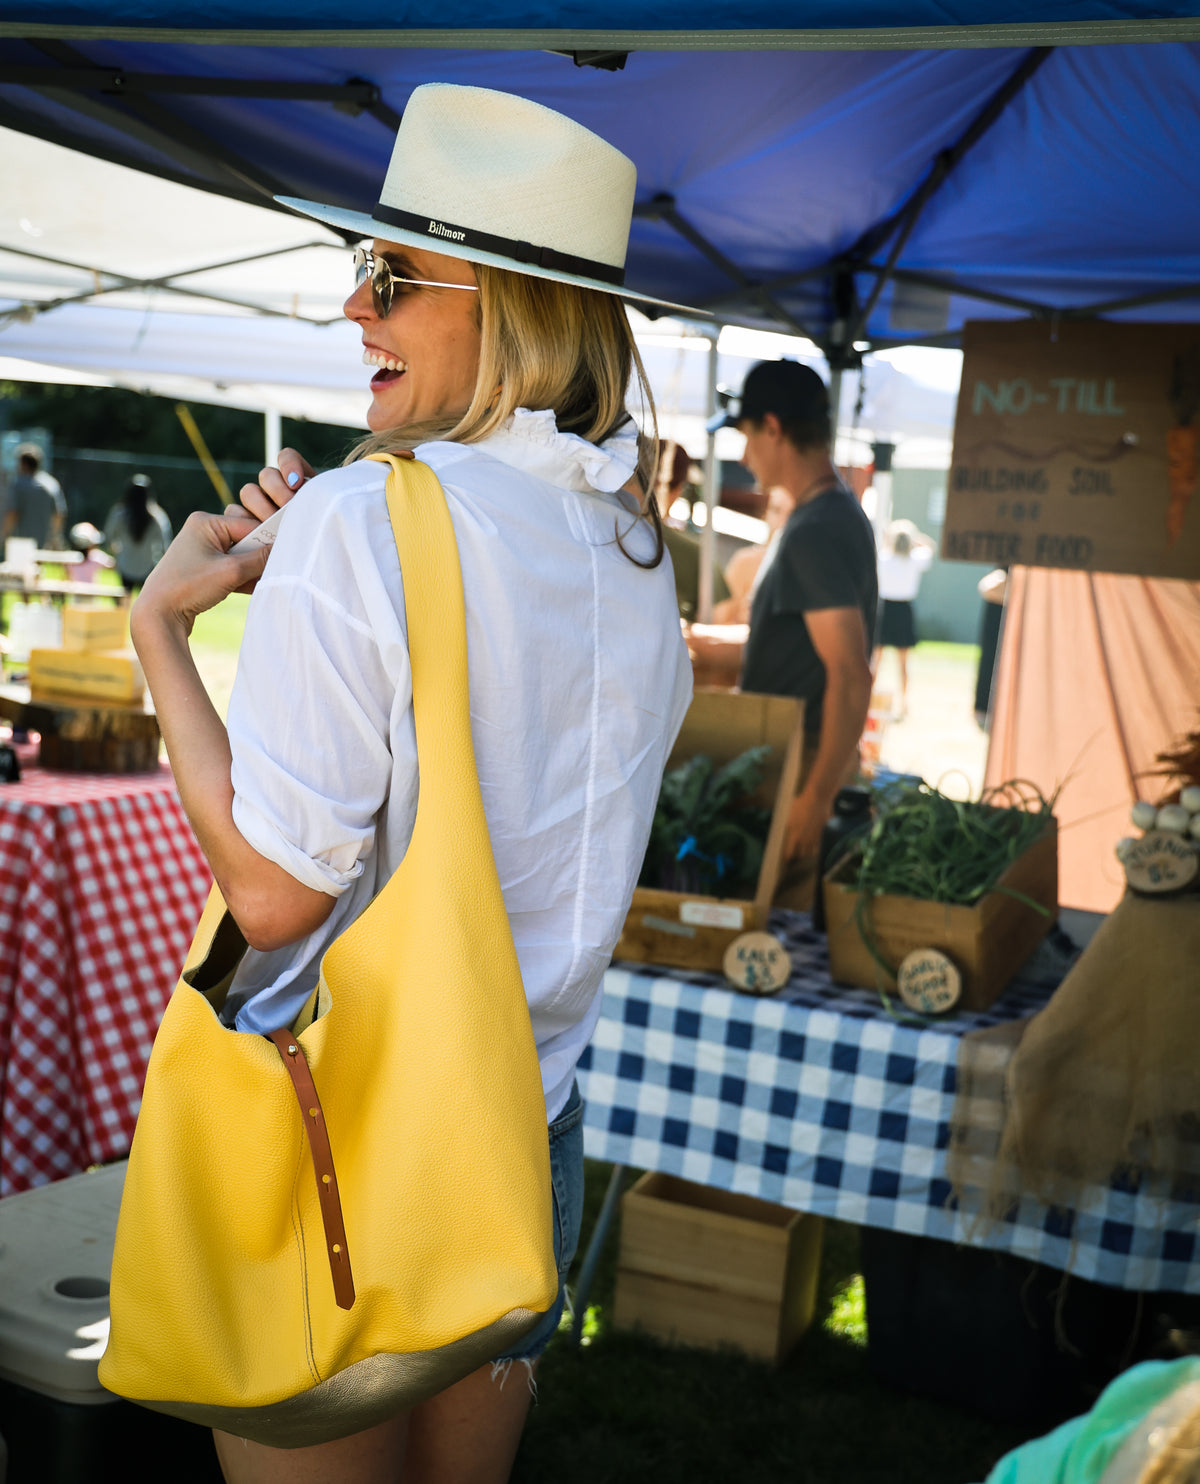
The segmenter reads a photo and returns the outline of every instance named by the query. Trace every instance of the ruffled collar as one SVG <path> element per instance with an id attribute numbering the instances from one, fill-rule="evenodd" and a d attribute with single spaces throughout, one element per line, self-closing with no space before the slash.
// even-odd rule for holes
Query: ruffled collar
<path id="1" fill-rule="evenodd" d="M 581 492 L 617 493 L 637 468 L 637 430 L 632 420 L 598 446 L 575 434 L 558 431 L 554 411 L 518 408 L 496 432 L 475 445 L 476 449 L 557 486 Z"/>

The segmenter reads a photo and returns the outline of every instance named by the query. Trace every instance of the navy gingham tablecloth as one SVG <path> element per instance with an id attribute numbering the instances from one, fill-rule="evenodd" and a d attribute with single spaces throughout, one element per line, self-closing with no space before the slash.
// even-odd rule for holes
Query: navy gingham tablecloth
<path id="1" fill-rule="evenodd" d="M 886 1010 L 874 992 L 835 986 L 830 979 L 825 937 L 812 931 L 807 914 L 776 912 L 770 926 L 793 953 L 793 977 L 779 994 L 762 999 L 734 992 L 719 975 L 616 963 L 606 972 L 599 1023 L 578 1068 L 585 1105 L 585 1150 L 591 1158 L 662 1172 L 856 1224 L 1008 1251 L 1094 1281 L 1137 1291 L 1200 1291 L 1200 1208 L 1147 1180 L 1098 1189 L 1075 1211 L 1053 1210 L 1024 1195 L 1006 1220 L 988 1223 L 951 1202 L 945 1167 L 960 1038 L 970 1031 L 1032 1014 L 1043 1006 L 1073 960 L 1070 942 L 1059 932 L 1048 938 L 1005 994 L 987 1010 L 923 1022 Z"/>

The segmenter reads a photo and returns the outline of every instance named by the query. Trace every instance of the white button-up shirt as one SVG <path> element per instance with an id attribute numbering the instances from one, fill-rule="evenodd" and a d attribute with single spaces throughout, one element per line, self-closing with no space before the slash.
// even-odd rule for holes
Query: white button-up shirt
<path id="1" fill-rule="evenodd" d="M 489 832 L 527 994 L 550 1120 L 561 1110 L 599 1011 L 599 987 L 631 899 L 646 845 L 664 764 L 691 697 L 691 670 L 679 628 L 670 563 L 643 570 L 622 554 L 615 537 L 643 561 L 653 550 L 652 534 L 619 492 L 635 468 L 636 441 L 625 433 L 598 447 L 556 429 L 553 413 L 518 411 L 499 432 L 479 444 L 430 443 L 415 451 L 441 479 L 455 528 L 464 589 L 472 734 Z M 321 953 L 384 885 L 406 851 L 415 818 L 418 772 L 401 571 L 385 502 L 386 464 L 362 462 L 317 476 L 293 499 L 251 603 L 228 714 L 236 827 L 255 849 L 303 883 L 339 899 L 324 925 L 302 941 L 271 953 L 248 952 L 228 1001 L 239 1030 L 262 1032 L 291 1022 L 316 982 Z"/>

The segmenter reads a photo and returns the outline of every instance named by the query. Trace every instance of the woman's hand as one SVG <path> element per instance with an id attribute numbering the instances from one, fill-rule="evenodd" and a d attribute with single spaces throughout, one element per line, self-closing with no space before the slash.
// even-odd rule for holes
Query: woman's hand
<path id="1" fill-rule="evenodd" d="M 314 477 L 316 471 L 296 450 L 285 448 L 280 451 L 278 466 L 269 466 L 261 469 L 257 483 L 244 484 L 239 493 L 239 500 L 242 507 L 258 521 L 266 520 L 286 504 L 308 479 Z"/>
<path id="2" fill-rule="evenodd" d="M 262 545 L 238 556 L 229 555 L 229 548 L 255 530 L 260 521 L 235 504 L 220 514 L 192 513 L 146 581 L 131 613 L 131 634 L 138 649 L 139 632 L 144 634 L 148 625 L 165 622 L 188 636 L 197 615 L 215 606 L 232 592 L 250 591 L 262 573 L 271 548 Z"/>

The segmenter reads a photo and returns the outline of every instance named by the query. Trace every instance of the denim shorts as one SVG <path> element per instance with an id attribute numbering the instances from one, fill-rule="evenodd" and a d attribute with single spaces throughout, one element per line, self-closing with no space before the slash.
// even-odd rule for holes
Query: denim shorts
<path id="1" fill-rule="evenodd" d="M 522 1338 L 517 1347 L 496 1359 L 534 1361 L 541 1355 L 556 1331 L 564 1311 L 566 1296 L 566 1279 L 576 1251 L 582 1222 L 584 1186 L 583 1146 L 583 1101 L 576 1083 L 562 1111 L 549 1127 L 549 1141 L 553 1205 L 553 1243 L 559 1278 L 558 1292 L 554 1304 L 535 1328 Z"/>

